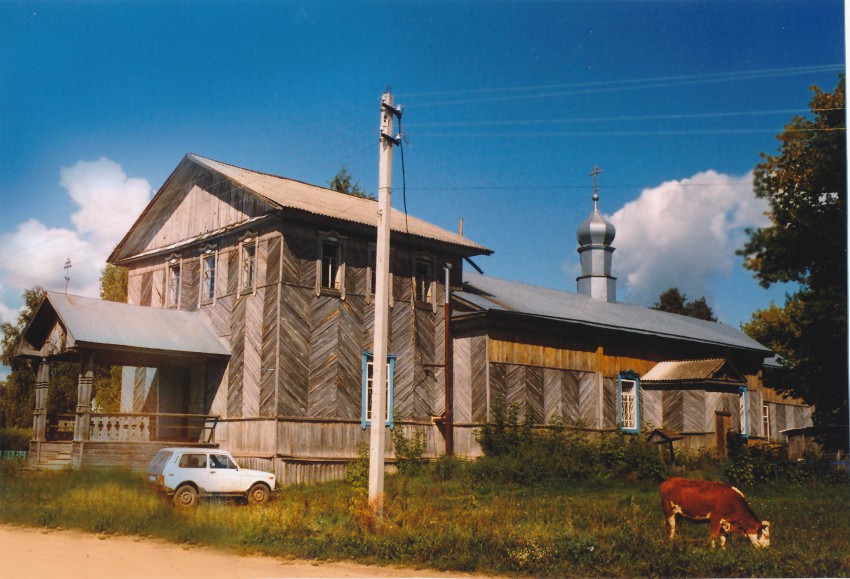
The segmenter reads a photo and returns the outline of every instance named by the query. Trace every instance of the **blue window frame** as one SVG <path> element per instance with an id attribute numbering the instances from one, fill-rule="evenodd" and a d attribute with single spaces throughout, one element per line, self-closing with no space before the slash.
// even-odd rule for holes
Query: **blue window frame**
<path id="1" fill-rule="evenodd" d="M 638 433 L 640 430 L 640 404 L 639 397 L 640 393 L 639 382 L 639 375 L 632 371 L 621 372 L 618 376 L 618 425 L 623 432 L 632 433 Z"/>
<path id="2" fill-rule="evenodd" d="M 749 403 L 748 388 L 745 386 L 741 386 L 739 390 L 740 397 L 739 408 L 740 432 L 741 436 L 745 439 L 749 437 Z"/>
<path id="3" fill-rule="evenodd" d="M 371 425 L 372 382 L 373 370 L 373 354 L 370 352 L 364 352 L 362 358 L 362 390 L 361 413 L 361 426 L 364 430 Z M 387 387 L 386 392 L 387 396 L 385 400 L 386 404 L 386 420 L 385 425 L 392 429 L 394 428 L 393 404 L 394 398 L 394 381 L 395 355 L 387 355 Z"/>

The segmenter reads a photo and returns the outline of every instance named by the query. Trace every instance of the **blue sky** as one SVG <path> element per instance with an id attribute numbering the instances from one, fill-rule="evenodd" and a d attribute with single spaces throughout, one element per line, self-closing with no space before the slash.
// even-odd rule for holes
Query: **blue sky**
<path id="1" fill-rule="evenodd" d="M 69 293 L 94 294 L 105 257 L 187 151 L 252 169 L 324 185 L 345 165 L 366 190 L 377 191 L 379 102 L 388 84 L 404 110 L 404 183 L 400 151 L 394 156 L 394 205 L 415 215 L 455 231 L 463 218 L 464 234 L 496 252 L 477 261 L 487 274 L 573 291 L 578 270 L 575 230 L 592 209 L 592 166 L 600 166 L 600 208 L 617 226 L 614 261 L 619 300 L 651 305 L 664 289 L 676 285 L 692 298 L 705 296 L 723 322 L 737 326 L 773 300 L 782 302 L 786 288 L 761 289 L 733 252 L 744 242 L 744 228 L 764 224 L 764 205 L 753 197 L 750 174 L 762 152 L 777 152 L 776 135 L 795 114 L 806 114 L 812 83 L 831 92 L 845 64 L 843 3 L 831 0 L 540 1 L 347 2 L 0 2 L 0 321 L 13 321 L 24 289 L 36 285 L 62 290 L 65 259 L 72 261 Z"/>

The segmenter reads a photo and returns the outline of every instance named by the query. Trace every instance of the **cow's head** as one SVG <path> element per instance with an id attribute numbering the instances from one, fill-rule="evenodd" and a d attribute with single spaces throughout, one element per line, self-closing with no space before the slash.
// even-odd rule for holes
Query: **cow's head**
<path id="1" fill-rule="evenodd" d="M 754 546 L 761 548 L 766 548 L 770 546 L 770 523 L 767 521 L 762 521 L 757 530 L 757 533 L 748 533 L 748 536 Z"/>

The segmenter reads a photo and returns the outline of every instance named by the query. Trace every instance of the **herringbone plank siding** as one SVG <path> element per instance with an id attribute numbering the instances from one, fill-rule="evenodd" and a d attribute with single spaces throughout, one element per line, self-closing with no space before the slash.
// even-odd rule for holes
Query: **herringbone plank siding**
<path id="1" fill-rule="evenodd" d="M 662 392 L 659 390 L 649 390 L 641 389 L 640 395 L 641 411 L 640 417 L 641 421 L 650 423 L 656 427 L 663 427 L 662 404 Z"/>
<path id="2" fill-rule="evenodd" d="M 152 306 L 152 287 L 153 273 L 149 271 L 142 274 L 141 279 L 141 286 L 140 305 L 145 306 Z"/>
<path id="3" fill-rule="evenodd" d="M 415 383 L 415 360 L 416 352 L 413 337 L 413 329 L 414 311 L 410 304 L 405 302 L 397 302 L 391 313 L 392 338 L 392 349 L 390 353 L 396 354 L 395 377 L 395 382 L 398 386 L 395 390 L 394 406 L 403 418 L 412 418 L 415 411 L 413 387 Z"/>
<path id="4" fill-rule="evenodd" d="M 700 390 L 685 390 L 683 394 L 682 402 L 684 426 L 684 431 L 691 432 L 714 431 L 714 414 L 713 409 L 711 412 L 712 422 L 710 426 L 706 424 L 706 405 L 705 392 Z"/>
<path id="5" fill-rule="evenodd" d="M 340 314 L 338 318 L 338 347 L 336 392 L 336 406 L 334 410 L 334 416 L 345 418 L 360 418 L 361 404 L 362 390 L 361 385 L 362 363 L 362 351 L 360 344 L 362 323 L 360 316 L 363 298 L 356 296 L 350 296 L 344 301 L 340 301 Z"/>
<path id="6" fill-rule="evenodd" d="M 307 415 L 308 401 L 308 389 L 310 377 L 310 342 L 312 331 L 311 305 L 314 298 L 311 289 L 282 285 L 281 289 L 280 310 L 280 338 L 278 415 L 283 416 L 292 416 Z"/>
<path id="7" fill-rule="evenodd" d="M 236 300 L 231 319 L 231 355 L 228 373 L 228 379 L 227 418 L 242 417 L 242 399 L 244 364 L 245 332 L 246 298 L 241 297 Z"/>
<path id="8" fill-rule="evenodd" d="M 280 299 L 279 294 L 280 286 L 274 285 L 264 288 L 261 358 L 259 415 L 263 417 L 275 417 L 277 409 L 278 358 L 279 344 L 279 307 Z"/>
<path id="9" fill-rule="evenodd" d="M 244 295 L 245 307 L 243 363 L 243 384 L 242 417 L 258 417 L 260 400 L 261 359 L 263 312 L 263 307 L 266 288 L 257 289 L 257 295 Z"/>
<path id="10" fill-rule="evenodd" d="M 489 411 L 488 405 L 487 344 L 485 336 L 475 336 L 470 338 L 469 357 L 471 388 L 471 417 L 473 421 L 481 422 L 487 419 Z M 492 404 L 492 400 L 488 403 Z"/>
<path id="11" fill-rule="evenodd" d="M 507 398 L 506 369 L 503 364 L 489 364 L 490 407 L 488 410 L 488 415 L 491 414 L 496 404 L 500 402 L 507 408 L 509 402 Z"/>
<path id="12" fill-rule="evenodd" d="M 339 340 L 339 334 L 336 324 L 340 314 L 339 299 L 332 297 L 320 296 L 316 299 L 312 314 L 312 335 L 310 353 L 310 375 L 308 395 L 308 413 L 310 417 L 319 418 L 325 418 L 332 417 L 335 409 L 336 397 L 336 389 Z"/>
<path id="13" fill-rule="evenodd" d="M 594 428 L 600 426 L 600 389 L 602 385 L 599 375 L 594 373 L 589 373 L 579 376 L 579 395 L 580 419 L 585 426 Z"/>
<path id="14" fill-rule="evenodd" d="M 473 338 L 466 337 L 454 340 L 454 391 L 453 406 L 455 422 L 466 423 L 472 421 L 472 372 L 470 351 Z M 485 403 L 479 402 L 483 408 Z"/>
<path id="15" fill-rule="evenodd" d="M 610 428 L 618 426 L 619 406 L 620 402 L 618 398 L 618 384 L 616 378 L 603 378 L 603 417 L 602 428 Z"/>
<path id="16" fill-rule="evenodd" d="M 683 391 L 679 390 L 665 390 L 662 394 L 662 403 L 663 423 L 665 427 L 680 432 L 684 432 L 683 397 Z"/>
<path id="17" fill-rule="evenodd" d="M 193 310 L 198 309 L 199 299 L 199 288 L 200 280 L 199 271 L 200 263 L 198 259 L 186 259 L 182 261 L 181 270 L 181 274 L 180 309 L 187 310 Z"/>
<path id="18" fill-rule="evenodd" d="M 544 414 L 543 375 L 543 368 L 533 367 L 527 367 L 526 379 L 527 391 L 527 397 L 526 402 L 527 406 L 527 410 L 530 414 L 530 418 L 536 423 L 542 422 Z"/>

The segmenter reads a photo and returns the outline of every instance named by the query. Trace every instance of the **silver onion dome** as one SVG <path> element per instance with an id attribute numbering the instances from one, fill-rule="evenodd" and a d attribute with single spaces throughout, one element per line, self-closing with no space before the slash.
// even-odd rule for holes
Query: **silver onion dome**
<path id="1" fill-rule="evenodd" d="M 594 207 L 592 212 L 589 217 L 580 224 L 577 231 L 577 240 L 580 246 L 601 245 L 609 246 L 613 242 L 616 233 L 615 227 L 600 214 L 597 203 L 599 198 L 598 193 L 593 194 Z"/>

